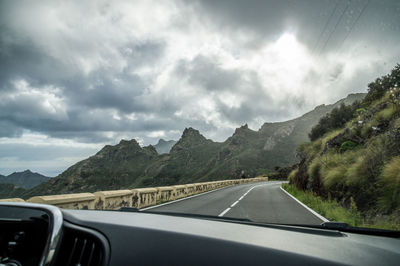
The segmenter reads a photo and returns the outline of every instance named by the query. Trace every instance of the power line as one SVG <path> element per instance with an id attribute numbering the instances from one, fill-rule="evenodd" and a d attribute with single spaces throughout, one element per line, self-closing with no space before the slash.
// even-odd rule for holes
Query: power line
<path id="1" fill-rule="evenodd" d="M 347 34 L 343 40 L 340 46 L 339 47 L 339 51 L 340 51 L 343 45 L 347 39 L 354 28 L 361 17 L 362 15 L 365 11 L 370 2 L 370 0 L 367 0 L 367 1 L 363 8 L 354 22 L 350 28 L 350 29 L 347 33 Z"/>
<path id="2" fill-rule="evenodd" d="M 329 18 L 326 22 L 324 27 L 323 28 L 323 29 L 320 34 L 314 47 L 313 51 L 317 51 L 316 50 L 318 47 L 320 41 L 323 35 L 323 34 L 326 30 L 328 26 L 330 21 L 335 13 L 340 2 L 339 0 L 337 1 L 332 13 L 331 14 Z"/>
<path id="3" fill-rule="evenodd" d="M 319 54 L 321 54 L 323 50 L 324 50 L 326 46 L 333 34 L 336 30 L 342 19 L 344 15 L 348 9 L 350 5 L 351 1 L 349 0 L 346 7 L 342 13 L 334 28 L 331 32 L 329 36 L 323 46 L 322 49 L 321 49 Z"/>

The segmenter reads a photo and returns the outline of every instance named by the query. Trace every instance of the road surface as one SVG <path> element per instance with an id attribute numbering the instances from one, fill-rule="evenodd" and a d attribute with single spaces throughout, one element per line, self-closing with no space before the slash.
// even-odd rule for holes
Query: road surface
<path id="1" fill-rule="evenodd" d="M 170 203 L 143 209 L 154 211 L 187 213 L 248 219 L 255 222 L 268 223 L 301 224 L 321 224 L 323 221 L 285 193 L 280 188 L 282 182 L 278 181 L 268 181 L 270 182 L 255 183 L 232 186 L 213 191 Z"/>

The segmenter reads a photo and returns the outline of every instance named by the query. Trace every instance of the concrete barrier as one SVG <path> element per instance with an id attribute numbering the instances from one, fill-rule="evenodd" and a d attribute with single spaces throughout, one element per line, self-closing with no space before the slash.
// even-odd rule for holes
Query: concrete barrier
<path id="1" fill-rule="evenodd" d="M 95 205 L 95 209 L 104 210 L 109 210 L 118 209 L 121 207 L 131 207 L 132 205 L 132 198 L 133 192 L 130 190 L 116 190 L 112 191 L 103 191 L 95 192 L 94 194 L 96 197 Z"/>
<path id="2" fill-rule="evenodd" d="M 36 196 L 31 198 L 26 201 L 28 202 L 46 204 L 54 205 L 61 208 L 72 209 L 95 209 L 95 202 L 96 198 L 94 194 L 90 193 L 79 193 L 77 194 L 66 194 L 60 195 L 40 196 Z"/>
<path id="3" fill-rule="evenodd" d="M 28 199 L 27 202 L 49 204 L 62 208 L 71 209 L 90 209 L 109 210 L 118 209 L 121 207 L 134 207 L 138 209 L 169 201 L 178 199 L 216 189 L 228 186 L 254 182 L 268 181 L 268 177 L 258 177 L 254 178 L 244 179 L 224 180 L 190 184 L 149 188 L 141 188 L 129 190 L 100 191 L 92 193 L 85 193 L 43 196 L 38 196 Z M 0 201 L 11 202 L 24 202 L 24 200 L 19 198 L 11 198 L 9 199 L 0 199 Z"/>
<path id="4" fill-rule="evenodd" d="M 193 184 L 195 188 L 195 194 L 201 193 L 205 191 L 204 189 L 203 191 L 203 187 L 202 183 L 195 183 Z"/>
<path id="5" fill-rule="evenodd" d="M 143 188 L 139 189 L 136 189 L 132 190 L 133 195 L 132 196 L 132 206 L 136 208 L 141 208 L 149 206 L 154 205 L 157 203 L 157 194 L 158 190 L 155 188 Z"/>
<path id="6" fill-rule="evenodd" d="M 156 196 L 157 203 L 159 203 L 174 200 L 175 198 L 174 188 L 170 186 L 167 186 L 163 187 L 157 187 L 157 198 Z"/>
<path id="7" fill-rule="evenodd" d="M 186 192 L 187 196 L 193 195 L 196 194 L 196 186 L 193 184 L 186 184 Z"/>
<path id="8" fill-rule="evenodd" d="M 23 199 L 19 198 L 10 198 L 6 199 L 0 199 L 0 202 L 25 202 Z"/>
<path id="9" fill-rule="evenodd" d="M 187 195 L 186 190 L 186 185 L 175 185 L 177 186 L 173 186 L 175 193 L 175 199 L 179 199 L 185 197 Z"/>

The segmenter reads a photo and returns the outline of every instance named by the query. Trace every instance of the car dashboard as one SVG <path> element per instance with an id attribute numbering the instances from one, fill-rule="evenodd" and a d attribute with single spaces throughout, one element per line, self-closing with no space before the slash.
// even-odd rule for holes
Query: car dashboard
<path id="1" fill-rule="evenodd" d="M 397 265 L 400 260 L 400 242 L 399 238 L 349 233 L 340 231 L 281 225 L 262 225 L 239 221 L 206 217 L 192 217 L 141 212 L 81 210 L 67 210 L 47 205 L 19 203 L 0 203 L 0 237 L 1 257 L 0 265 L 269 265 Z"/>

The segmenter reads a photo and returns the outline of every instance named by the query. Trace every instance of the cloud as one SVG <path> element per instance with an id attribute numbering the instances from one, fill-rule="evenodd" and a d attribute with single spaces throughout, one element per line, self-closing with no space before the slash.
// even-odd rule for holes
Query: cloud
<path id="1" fill-rule="evenodd" d="M 23 148 L 14 140 L 26 140 L 26 131 L 50 138 L 54 147 L 67 140 L 78 145 L 99 145 L 118 143 L 121 138 L 136 138 L 144 145 L 157 143 L 158 138 L 177 139 L 185 127 L 196 127 L 207 137 L 220 141 L 232 134 L 235 128 L 245 123 L 256 130 L 265 122 L 287 120 L 296 117 L 320 104 L 333 102 L 352 92 L 365 91 L 367 83 L 390 70 L 400 59 L 400 52 L 398 48 L 400 26 L 398 22 L 400 6 L 396 1 L 371 1 L 359 20 L 355 23 L 366 2 L 361 0 L 353 1 L 349 7 L 342 2 L 328 21 L 336 5 L 332 1 L 309 1 L 233 1 L 134 1 L 87 1 L 83 3 L 54 1 L 44 1 L 39 4 L 28 1 L 1 1 L 0 9 L 0 138 L 8 148 L 0 157 L 0 166 L 14 158 L 14 164 L 26 165 L 28 158 L 17 155 Z M 83 156 L 94 149 L 76 150 L 65 157 Z M 7 157 L 14 144 L 17 151 Z M 43 167 L 48 159 L 42 156 Z"/>

